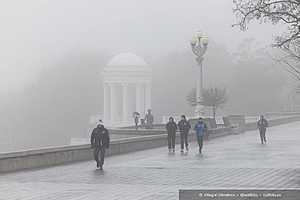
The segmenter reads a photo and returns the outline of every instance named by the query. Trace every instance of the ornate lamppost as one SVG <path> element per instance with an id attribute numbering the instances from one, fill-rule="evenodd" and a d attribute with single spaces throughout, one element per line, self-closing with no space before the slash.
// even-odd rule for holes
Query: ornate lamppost
<path id="1" fill-rule="evenodd" d="M 190 44 L 191 44 L 192 50 L 195 56 L 196 56 L 196 60 L 198 65 L 198 72 L 196 88 L 196 97 L 197 103 L 195 108 L 195 112 L 196 116 L 198 116 L 202 114 L 204 114 L 203 106 L 200 105 L 201 98 L 201 94 L 203 89 L 203 68 L 202 64 L 204 59 L 204 55 L 207 49 L 208 45 L 208 37 L 201 33 L 202 32 L 197 32 L 193 37 Z"/>

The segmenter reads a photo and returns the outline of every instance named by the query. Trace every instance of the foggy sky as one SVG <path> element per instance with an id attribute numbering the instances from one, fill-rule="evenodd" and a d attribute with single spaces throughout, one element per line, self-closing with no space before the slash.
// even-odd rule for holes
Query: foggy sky
<path id="1" fill-rule="evenodd" d="M 189 41 L 193 33 L 199 29 L 206 33 L 213 42 L 225 45 L 231 52 L 244 38 L 253 37 L 264 44 L 269 44 L 279 28 L 269 25 L 253 25 L 248 32 L 241 32 L 236 28 L 231 27 L 235 20 L 232 10 L 232 0 L 192 0 L 187 2 L 178 0 L 151 1 L 143 0 L 113 0 L 109 1 L 99 0 L 78 0 L 74 1 L 60 0 L 31 0 L 25 1 L 9 0 L 0 2 L 0 22 L 1 26 L 0 37 L 0 90 L 1 94 L 14 91 L 35 80 L 36 73 L 42 68 L 48 66 L 60 59 L 69 52 L 79 49 L 103 50 L 112 55 L 122 52 L 132 51 L 143 57 L 150 62 L 173 51 L 190 50 Z"/>

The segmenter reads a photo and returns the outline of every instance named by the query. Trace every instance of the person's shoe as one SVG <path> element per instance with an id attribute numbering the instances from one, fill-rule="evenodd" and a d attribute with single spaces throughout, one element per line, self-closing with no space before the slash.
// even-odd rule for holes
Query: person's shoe
<path id="1" fill-rule="evenodd" d="M 100 165 L 98 161 L 97 163 L 97 167 L 98 169 Z"/>
<path id="2" fill-rule="evenodd" d="M 100 170 L 103 170 L 103 166 L 101 164 L 100 166 Z"/>
<path id="3" fill-rule="evenodd" d="M 200 148 L 199 150 L 199 154 L 202 154 L 202 150 Z"/>
<path id="4" fill-rule="evenodd" d="M 175 153 L 175 149 L 173 149 L 173 153 Z"/>
<path id="5" fill-rule="evenodd" d="M 187 146 L 186 149 L 187 153 L 189 150 L 189 148 Z"/>
<path id="6" fill-rule="evenodd" d="M 184 153 L 184 151 L 185 150 L 181 149 L 181 153 Z"/>
<path id="7" fill-rule="evenodd" d="M 169 153 L 171 153 L 171 149 L 169 149 Z"/>

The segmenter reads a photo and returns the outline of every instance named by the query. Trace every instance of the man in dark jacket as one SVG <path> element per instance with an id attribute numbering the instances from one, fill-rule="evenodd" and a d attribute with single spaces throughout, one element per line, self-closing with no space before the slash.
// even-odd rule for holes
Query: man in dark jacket
<path id="1" fill-rule="evenodd" d="M 257 126 L 259 130 L 260 134 L 261 143 L 263 144 L 267 142 L 266 139 L 266 129 L 268 126 L 268 121 L 263 117 L 265 116 L 261 115 L 259 121 L 257 122 Z"/>
<path id="2" fill-rule="evenodd" d="M 93 131 L 91 137 L 91 146 L 94 150 L 94 158 L 97 163 L 97 168 L 100 168 L 102 171 L 103 169 L 104 160 L 105 154 L 105 150 L 109 148 L 110 139 L 108 130 L 102 124 L 98 124 L 96 128 Z"/>
<path id="3" fill-rule="evenodd" d="M 169 153 L 173 152 L 174 154 L 175 152 L 175 142 L 177 126 L 175 122 L 174 121 L 173 117 L 171 117 L 170 116 L 169 121 L 166 125 L 166 128 L 168 136 L 168 145 Z"/>
<path id="4" fill-rule="evenodd" d="M 181 151 L 183 154 L 184 150 L 184 144 L 187 152 L 188 150 L 188 134 L 191 127 L 190 123 L 187 121 L 185 115 L 183 115 L 182 114 L 181 119 L 178 124 L 179 132 L 180 130 L 181 146 Z"/>

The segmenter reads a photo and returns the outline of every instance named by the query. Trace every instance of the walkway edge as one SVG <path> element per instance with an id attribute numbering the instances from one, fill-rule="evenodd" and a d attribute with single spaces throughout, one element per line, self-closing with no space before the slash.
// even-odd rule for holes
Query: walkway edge
<path id="1" fill-rule="evenodd" d="M 69 163 L 74 162 L 92 160 L 92 153 L 90 145 L 78 145 L 74 146 L 66 146 L 23 151 L 3 154 L 0 154 L 0 173 L 17 171 L 20 170 L 47 167 Z M 137 151 L 166 146 L 166 134 L 159 135 L 143 136 L 136 137 L 117 140 L 111 143 L 109 151 L 106 152 L 108 156 L 123 154 Z M 230 128 L 224 128 L 222 129 L 214 129 L 209 131 L 209 139 L 211 139 L 228 135 L 233 134 L 233 130 Z M 279 125 L 293 122 L 300 121 L 300 116 L 294 116 L 292 117 L 287 117 L 279 119 L 270 120 L 269 122 L 270 126 L 275 126 Z M 256 123 L 247 123 L 244 128 L 245 131 L 256 130 Z M 190 140 L 195 140 L 195 134 L 191 134 Z M 179 141 L 178 137 L 177 139 L 178 143 Z"/>

